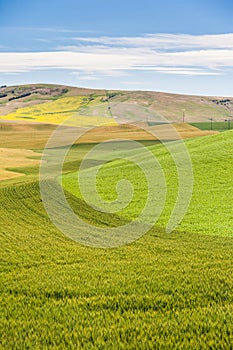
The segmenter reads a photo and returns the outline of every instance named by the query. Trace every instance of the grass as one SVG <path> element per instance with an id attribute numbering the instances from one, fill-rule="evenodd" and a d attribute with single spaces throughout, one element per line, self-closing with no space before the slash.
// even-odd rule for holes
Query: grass
<path id="1" fill-rule="evenodd" d="M 232 324 L 232 261 L 233 239 L 190 234 L 178 234 L 168 235 L 159 230 L 154 229 L 140 240 L 128 246 L 109 250 L 94 249 L 83 247 L 68 239 L 56 230 L 47 217 L 39 196 L 38 183 L 23 185 L 1 189 L 1 232 L 0 236 L 1 266 L 0 284 L 1 296 L 0 329 L 0 349 L 72 349 L 76 348 L 89 349 L 179 349 L 196 348 L 207 349 L 211 348 L 226 349 L 231 347 L 233 333 Z M 99 216 L 75 197 L 66 194 L 75 209 L 88 220 L 106 222 L 106 218 Z M 109 220 L 113 224 L 120 221 L 113 214 Z"/>
<path id="2" fill-rule="evenodd" d="M 163 229 L 175 200 L 177 187 L 177 176 L 173 162 L 162 145 L 149 140 L 142 143 L 157 156 L 163 167 L 168 184 L 168 201 L 161 219 L 146 235 L 132 244 L 114 249 L 95 249 L 83 246 L 69 239 L 55 228 L 46 214 L 40 196 L 38 180 L 38 166 L 20 167 L 13 169 L 26 175 L 0 183 L 0 349 L 112 349 L 230 349 L 233 341 L 233 297 L 232 290 L 233 278 L 232 269 L 233 257 L 231 184 L 232 180 L 231 157 L 233 135 L 232 131 L 216 135 L 186 141 L 194 165 L 195 187 L 190 209 L 179 230 L 184 231 L 166 235 Z M 79 199 L 74 177 L 82 159 L 95 144 L 87 143 L 72 146 L 64 165 L 64 181 L 67 199 L 76 213 L 86 221 L 97 226 L 120 226 L 136 215 L 143 202 L 145 191 L 142 172 L 129 162 L 118 160 L 103 167 L 99 173 L 97 188 L 105 199 L 116 199 L 115 183 L 125 175 L 136 185 L 135 199 L 129 208 L 117 215 L 98 212 Z M 53 130 L 53 126 L 31 126 L 23 124 L 12 125 L 3 123 L 1 133 L 11 149 L 23 144 L 32 149 L 39 148 Z M 57 182 L 53 182 L 55 200 Z M 33 129 L 36 136 L 30 138 Z M 83 175 L 91 173 L 87 168 Z M 143 155 L 135 154 L 135 159 Z M 100 154 L 99 161 L 105 155 Z"/>
<path id="3" fill-rule="evenodd" d="M 57 126 L 50 124 L 17 122 L 11 121 L 13 122 L 4 122 L 0 124 L 0 148 L 4 148 L 5 152 L 5 156 L 2 152 L 2 173 L 0 176 L 2 180 L 4 174 L 8 177 L 13 177 L 25 172 L 26 170 L 20 168 L 19 158 L 20 154 L 27 152 L 30 154 L 31 150 L 42 150 L 51 134 Z M 101 142 L 110 138 L 118 139 L 123 138 L 150 142 L 153 144 L 155 137 L 150 132 L 155 132 L 159 134 L 161 139 L 168 140 L 174 138 L 174 136 L 166 130 L 166 126 L 153 126 L 149 128 L 149 133 L 140 127 L 129 125 L 120 125 L 118 126 L 104 126 L 92 129 L 84 134 L 77 142 L 87 144 Z M 174 127 L 179 133 L 182 138 L 191 138 L 200 136 L 204 136 L 210 132 L 202 131 L 188 124 L 183 123 L 181 124 L 173 124 Z M 66 129 L 66 133 L 74 134 L 77 130 L 73 128 Z M 17 168 L 14 174 L 12 171 L 6 172 L 6 168 Z M 11 153 L 15 155 L 8 159 L 8 153 Z M 21 164 L 30 165 L 30 161 L 28 161 Z M 3 159 L 7 160 L 7 164 L 3 164 Z M 19 151 L 15 151 L 16 148 Z"/>
<path id="4" fill-rule="evenodd" d="M 207 102 L 207 100 L 205 105 L 202 101 L 197 101 L 190 99 L 184 99 L 179 99 L 168 101 L 160 106 L 159 104 L 157 108 L 159 113 L 163 115 L 169 119 L 171 118 L 175 120 L 182 120 L 182 110 L 185 109 L 185 115 L 188 120 L 192 120 L 205 118 L 209 117 L 210 118 L 214 115 L 222 116 L 222 118 L 230 116 L 230 112 L 223 108 Z"/>
<path id="5" fill-rule="evenodd" d="M 55 129 L 54 125 L 45 124 L 41 124 L 22 122 L 17 122 L 11 121 L 13 122 L 4 122 L 0 123 L 0 148 L 14 148 L 35 150 L 36 149 L 43 149 L 45 146 L 49 137 Z"/>
<path id="6" fill-rule="evenodd" d="M 6 169 L 8 169 L 12 167 L 18 167 L 29 166 L 35 164 L 39 164 L 39 162 L 40 161 L 30 158 L 37 155 L 32 151 L 28 150 L 18 149 L 0 148 L 0 157 L 1 161 L 0 168 L 0 181 L 3 180 L 11 178 L 17 176 L 22 176 L 22 174 L 15 172 L 13 172 Z"/>
<path id="7" fill-rule="evenodd" d="M 229 105 L 230 109 L 212 102 L 216 98 L 197 96 L 190 96 L 184 95 L 163 93 L 157 92 L 158 93 L 148 92 L 136 92 L 129 92 L 126 96 L 129 100 L 133 100 L 141 104 L 147 104 L 151 109 L 155 111 L 160 115 L 164 116 L 167 120 L 175 122 L 181 122 L 183 110 L 185 110 L 185 120 L 189 122 L 204 121 L 207 119 L 205 118 L 223 119 L 227 118 L 231 116 L 231 111 L 232 105 Z"/>
<path id="8" fill-rule="evenodd" d="M 220 122 L 217 122 L 213 121 L 212 126 L 210 121 L 208 122 L 203 122 L 191 123 L 192 126 L 199 128 L 201 130 L 208 130 L 221 131 L 219 132 L 225 131 L 229 129 L 232 129 L 233 127 L 232 123 L 228 124 L 229 123 L 224 121 Z"/>
<path id="9" fill-rule="evenodd" d="M 194 189 L 192 198 L 189 209 L 181 224 L 179 225 L 178 230 L 182 232 L 193 232 L 206 234 L 229 235 L 233 235 L 233 217 L 232 213 L 233 203 L 232 196 L 228 195 L 232 192 L 232 184 L 233 178 L 231 165 L 233 160 L 232 150 L 233 144 L 233 131 L 203 138 L 193 139 L 186 142 L 192 160 L 194 176 Z M 142 210 L 147 200 L 147 184 L 144 176 L 142 172 L 133 162 L 138 159 L 143 158 L 149 172 L 154 172 L 155 176 L 159 176 L 150 165 L 150 159 L 146 160 L 146 155 L 132 155 L 132 162 L 122 160 L 118 160 L 106 164 L 99 170 L 97 180 L 97 189 L 102 197 L 108 201 L 113 201 L 117 199 L 116 188 L 116 183 L 122 179 L 128 179 L 133 185 L 135 190 L 135 194 L 131 202 L 126 208 L 119 212 L 119 215 L 128 219 L 136 218 Z M 163 145 L 156 145 L 149 147 L 159 161 L 165 174 L 167 183 L 167 201 L 163 212 L 157 224 L 160 227 L 165 227 L 177 198 L 178 184 L 177 173 L 175 165 L 170 155 Z M 63 183 L 66 189 L 72 193 L 82 198 L 79 187 L 77 183 L 77 174 L 75 172 L 63 176 Z M 92 190 L 91 183 L 92 169 L 86 169 L 84 174 L 90 195 Z M 157 192 L 158 196 L 163 190 L 158 188 Z M 173 151 L 176 152 L 176 144 L 174 142 Z M 94 200 L 93 195 L 93 204 L 98 206 Z M 150 221 L 150 213 L 148 213 L 148 220 Z"/>

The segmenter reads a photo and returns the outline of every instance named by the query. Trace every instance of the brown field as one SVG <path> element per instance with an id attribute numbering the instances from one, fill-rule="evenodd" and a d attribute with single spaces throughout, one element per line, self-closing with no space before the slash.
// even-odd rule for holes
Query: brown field
<path id="1" fill-rule="evenodd" d="M 43 149 L 48 139 L 55 127 L 54 125 L 41 124 L 20 122 L 0 122 L 0 147 L 7 148 L 11 148 L 34 149 Z"/>
<path id="2" fill-rule="evenodd" d="M 184 123 L 179 123 L 177 124 L 171 124 L 178 133 L 179 134 L 181 139 L 193 138 L 198 137 L 208 136 L 209 135 L 219 133 L 216 131 L 204 131 L 197 128 L 191 125 Z M 159 137 L 159 139 L 164 140 L 176 140 L 177 138 L 172 129 L 167 127 L 166 125 L 160 125 L 158 126 L 150 127 Z"/>
<path id="3" fill-rule="evenodd" d="M 135 91 L 126 93 L 127 100 L 131 103 L 135 102 L 135 103 L 148 108 L 156 114 L 161 116 L 172 122 L 182 122 L 183 116 L 183 110 L 185 110 L 185 122 L 189 123 L 194 122 L 204 122 L 212 118 L 219 121 L 231 117 L 233 110 L 233 98 L 221 97 L 199 96 L 186 95 L 157 92 Z M 226 99 L 230 101 L 226 103 L 217 103 L 213 101 L 222 101 Z M 121 100 L 122 96 L 115 99 Z"/>
<path id="4" fill-rule="evenodd" d="M 165 141 L 171 140 L 175 140 L 179 138 L 183 139 L 190 138 L 205 136 L 212 134 L 217 133 L 212 131 L 202 131 L 195 127 L 185 123 L 179 124 L 168 124 L 171 126 L 163 125 L 153 126 L 149 127 L 141 124 L 137 125 L 139 126 L 127 124 L 115 126 L 110 127 L 110 126 L 94 128 L 87 132 L 80 138 L 79 143 L 84 143 L 101 142 L 108 139 L 118 139 L 141 140 L 157 140 L 157 139 Z M 174 130 L 178 132 L 179 136 L 177 136 Z"/>
<path id="5" fill-rule="evenodd" d="M 23 175 L 8 169 L 10 168 L 25 167 L 39 164 L 39 160 L 29 159 L 29 157 L 40 155 L 32 150 L 42 150 L 45 146 L 49 138 L 57 126 L 51 124 L 16 122 L 0 122 L 0 180 L 5 180 Z M 147 140 L 163 140 L 165 141 L 178 139 L 174 132 L 174 128 L 179 134 L 181 139 L 205 136 L 216 132 L 211 131 L 202 131 L 195 127 L 185 123 L 179 124 L 170 124 L 169 128 L 165 125 L 152 126 L 148 127 L 146 124 L 138 123 L 138 125 L 122 124 L 124 125 L 95 127 L 91 129 L 78 129 L 80 135 L 80 132 L 84 134 L 74 142 L 79 144 L 86 143 L 97 143 L 112 139 L 118 140 L 119 139 L 136 140 L 140 141 Z M 71 127 L 64 127 L 62 132 L 55 142 L 54 146 L 61 146 L 69 144 L 69 140 L 70 136 L 78 135 L 77 128 Z"/>
<path id="6" fill-rule="evenodd" d="M 30 150 L 22 149 L 18 149 L 0 148 L 0 180 L 5 180 L 16 177 L 24 175 L 13 171 L 8 170 L 9 168 L 24 167 L 34 165 L 38 165 L 40 161 L 41 160 L 33 159 L 29 159 L 29 157 L 34 157 L 39 155 Z"/>
<path id="7" fill-rule="evenodd" d="M 0 147 L 5 148 L 41 149 L 43 149 L 52 133 L 56 129 L 57 125 L 26 122 L 0 122 Z M 135 125 L 125 124 L 124 125 L 95 127 L 89 130 L 87 129 L 80 129 L 85 133 L 76 143 L 91 143 L 100 142 L 109 139 L 122 139 L 122 138 L 134 140 L 155 140 L 156 138 L 150 132 L 155 132 L 159 137 L 159 139 L 166 140 L 174 139 L 174 135 L 169 131 L 166 125 L 153 126 L 149 127 L 142 124 Z M 179 132 L 181 138 L 189 138 L 205 136 L 217 132 L 209 131 L 202 131 L 195 127 L 185 123 L 171 125 Z M 64 127 L 64 133 L 58 142 L 58 144 L 66 145 L 66 136 L 72 134 L 76 134 L 76 128 L 70 127 Z"/>

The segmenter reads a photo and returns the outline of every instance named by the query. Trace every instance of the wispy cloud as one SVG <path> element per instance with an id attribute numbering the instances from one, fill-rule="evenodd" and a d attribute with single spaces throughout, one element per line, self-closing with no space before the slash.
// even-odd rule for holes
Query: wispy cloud
<path id="1" fill-rule="evenodd" d="M 58 27 L 41 27 L 17 26 L 1 26 L 1 24 L 0 23 L 0 28 L 3 29 L 8 30 L 27 31 L 33 32 L 58 33 L 71 34 L 73 35 L 78 34 L 76 35 L 85 34 L 83 33 L 88 34 L 88 33 L 93 35 L 93 34 L 97 32 L 93 30 L 77 30 L 64 28 Z"/>
<path id="2" fill-rule="evenodd" d="M 102 76 L 126 76 L 133 73 L 133 71 L 152 71 L 167 74 L 192 75 L 217 75 L 224 74 L 230 70 L 233 70 L 233 34 L 211 35 L 196 36 L 180 34 L 176 35 L 172 34 L 158 34 L 139 37 L 102 37 L 74 38 L 78 45 L 68 46 L 59 46 L 56 51 L 46 52 L 30 52 L 0 53 L 0 72 L 7 73 L 27 72 L 36 70 L 55 69 L 64 69 L 82 73 L 86 77 L 96 75 L 98 78 Z"/>
<path id="3" fill-rule="evenodd" d="M 106 46 L 123 47 L 141 47 L 145 48 L 162 50 L 183 49 L 206 49 L 210 48 L 215 49 L 225 49 L 229 48 L 233 49 L 233 33 L 227 33 L 229 34 L 206 35 L 202 35 L 172 34 L 148 34 L 144 36 L 132 37 L 108 37 L 104 36 L 100 37 L 78 37 L 73 39 L 80 43 L 102 45 Z"/>
<path id="4" fill-rule="evenodd" d="M 35 40 L 39 42 L 46 43 L 51 43 L 51 40 L 43 38 L 36 38 Z"/>

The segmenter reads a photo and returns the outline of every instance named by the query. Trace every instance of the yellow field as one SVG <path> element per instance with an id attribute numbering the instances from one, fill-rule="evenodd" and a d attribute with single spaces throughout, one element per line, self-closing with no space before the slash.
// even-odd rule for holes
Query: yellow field
<path id="1" fill-rule="evenodd" d="M 29 157 L 38 156 L 38 154 L 30 150 L 22 149 L 16 149 L 0 148 L 0 180 L 4 180 L 24 175 L 7 169 L 11 168 L 34 165 L 39 164 L 40 160 L 32 159 L 27 158 Z"/>
<path id="2" fill-rule="evenodd" d="M 104 126 L 92 129 L 86 133 L 79 139 L 79 143 L 92 142 L 101 142 L 108 139 L 115 139 L 144 140 L 157 140 L 157 139 L 165 141 L 171 140 L 191 138 L 199 137 L 214 134 L 219 132 L 211 131 L 202 131 L 195 127 L 185 123 L 179 123 L 181 124 L 176 124 L 152 126 L 148 127 L 141 124 L 136 125 L 124 124 L 119 125 L 111 127 L 112 126 Z"/>
<path id="3" fill-rule="evenodd" d="M 99 98 L 96 99 L 88 104 L 88 107 L 91 107 L 91 115 L 82 115 L 81 116 L 79 112 L 80 108 L 84 106 L 84 96 L 76 96 L 72 97 L 65 97 L 54 101 L 18 109 L 16 111 L 4 116 L 0 117 L 1 119 L 25 121 L 32 121 L 44 123 L 59 124 L 66 123 L 64 124 L 69 125 L 83 127 L 95 126 L 108 125 L 117 125 L 116 121 L 112 117 L 107 115 L 106 112 L 107 108 L 104 106 L 105 113 L 100 113 L 102 112 L 98 107 L 95 114 L 95 105 L 99 103 Z M 69 118 L 73 117 L 71 122 Z"/>
<path id="4" fill-rule="evenodd" d="M 177 138 L 177 134 L 173 131 L 177 131 L 181 139 L 193 138 L 197 137 L 206 136 L 213 134 L 217 134 L 219 132 L 213 131 L 209 131 L 201 130 L 189 124 L 185 123 L 173 123 L 175 124 L 170 124 L 169 128 L 165 123 L 165 125 L 161 125 L 155 126 L 150 127 L 150 130 L 155 133 L 156 136 L 161 140 L 176 140 Z"/>

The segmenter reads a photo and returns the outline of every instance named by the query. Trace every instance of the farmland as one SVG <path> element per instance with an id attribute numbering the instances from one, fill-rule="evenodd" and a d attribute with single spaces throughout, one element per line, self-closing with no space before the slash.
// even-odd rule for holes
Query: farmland
<path id="1" fill-rule="evenodd" d="M 32 157 L 34 157 L 39 156 L 31 150 L 16 149 L 0 148 L 0 157 L 1 161 L 0 170 L 0 180 L 3 180 L 11 178 L 16 176 L 20 176 L 23 175 L 16 172 L 13 172 L 9 171 L 6 169 L 13 167 L 21 167 L 19 166 L 25 167 L 31 165 L 40 163 L 39 162 L 39 160 L 32 159 Z"/>
<path id="2" fill-rule="evenodd" d="M 206 130 L 213 130 L 223 132 L 221 131 L 231 130 L 233 127 L 232 120 L 230 119 L 226 119 L 225 121 L 219 122 L 212 121 L 212 124 L 211 121 L 206 122 L 202 122 L 192 123 L 193 126 L 199 128 L 197 129 Z"/>
<path id="3" fill-rule="evenodd" d="M 186 123 L 206 122 L 208 124 L 210 117 L 219 122 L 223 122 L 231 117 L 233 110 L 233 101 L 231 98 L 196 96 L 190 96 L 158 92 L 144 91 L 115 91 L 86 89 L 56 85 L 24 85 L 20 87 L 6 87 L 1 89 L 1 94 L 6 97 L 0 99 L 0 119 L 13 120 L 32 121 L 58 124 L 67 121 L 67 118 L 77 116 L 76 126 L 100 125 L 110 122 L 110 125 L 115 125 L 117 121 L 114 114 L 109 113 L 108 106 L 113 107 L 113 111 L 117 111 L 118 119 L 124 119 L 125 108 L 121 111 L 120 107 L 122 103 L 129 103 L 135 107 L 139 105 L 150 110 L 156 117 L 161 116 L 170 122 L 181 123 L 184 115 Z M 84 116 L 90 116 L 85 121 Z M 29 96 L 21 97 L 25 94 L 29 94 Z M 135 115 L 139 112 L 136 108 Z"/>
<path id="4" fill-rule="evenodd" d="M 174 113 L 171 118 L 177 122 L 171 125 L 184 141 L 192 161 L 194 181 L 193 193 L 188 211 L 175 231 L 168 234 L 165 229 L 177 198 L 179 180 L 176 166 L 166 147 L 167 141 L 175 154 L 179 152 L 179 142 L 164 124 L 154 125 L 136 123 L 132 125 L 119 123 L 120 112 L 116 121 L 109 111 L 106 91 L 88 91 L 72 88 L 61 95 L 63 87 L 49 95 L 44 95 L 48 86 L 40 86 L 41 92 L 32 96 L 51 99 L 35 105 L 23 106 L 15 110 L 11 106 L 18 100 L 10 102 L 11 114 L 3 115 L 0 125 L 1 173 L 0 190 L 0 349 L 193 349 L 231 349 L 233 341 L 233 276 L 232 272 L 233 256 L 233 230 L 232 161 L 233 131 L 218 132 L 203 128 L 198 124 L 180 123 L 179 109 L 182 97 L 177 94 L 176 109 L 171 94 L 157 94 L 157 105 L 167 97 L 167 114 L 173 107 Z M 160 163 L 165 176 L 167 191 L 165 206 L 158 221 L 143 237 L 128 245 L 110 249 L 100 249 L 88 247 L 70 239 L 56 228 L 48 217 L 41 198 L 39 180 L 39 161 L 45 145 L 59 123 L 81 112 L 84 123 L 79 123 L 79 130 L 84 132 L 83 136 L 72 145 L 64 161 L 62 176 L 51 180 L 54 198 L 56 200 L 58 184 L 62 183 L 68 202 L 76 214 L 86 222 L 97 227 L 118 227 L 134 220 L 144 206 L 148 192 L 146 178 L 136 162 L 142 158 L 146 167 L 150 170 L 150 159 L 145 155 L 148 150 Z M 80 169 L 82 160 L 89 157 L 88 153 L 101 142 L 110 139 L 121 139 L 137 140 L 144 148 L 140 151 L 132 151 L 129 160 L 118 158 L 104 164 L 98 172 L 96 187 L 105 202 L 113 201 L 117 199 L 116 184 L 124 178 L 134 185 L 134 195 L 129 205 L 116 213 L 106 213 L 95 208 L 95 202 L 87 204 L 83 199 L 77 180 L 77 173 L 85 175 L 87 192 L 90 188 L 89 178 L 106 154 L 100 153 L 96 161 L 90 158 L 90 168 Z M 214 104 L 211 98 L 184 97 L 184 101 L 196 111 L 202 106 L 210 115 L 215 107 L 224 114 L 231 113 L 223 106 Z M 116 101 L 126 98 L 151 105 L 155 94 L 140 92 L 123 92 L 112 97 Z M 57 140 L 58 148 L 50 150 L 53 157 L 67 145 L 66 141 L 77 132 L 75 127 L 64 124 L 62 137 Z M 86 126 L 100 126 L 89 130 Z M 165 102 L 158 108 L 165 109 Z M 22 116 L 36 118 L 30 120 Z M 199 118 L 197 123 L 206 119 Z M 153 135 L 159 135 L 160 141 Z"/>
<path id="5" fill-rule="evenodd" d="M 186 141 L 187 146 L 192 160 L 195 181 L 193 194 L 189 209 L 179 228 L 183 232 L 191 232 L 222 235 L 232 235 L 233 219 L 232 215 L 233 201 L 230 196 L 233 181 L 232 170 L 232 166 L 233 156 L 231 152 L 233 145 L 233 130 L 225 133 Z M 136 218 L 145 205 L 147 194 L 147 186 L 144 174 L 133 164 L 137 159 L 137 155 L 132 155 L 132 162 L 118 160 L 114 162 L 108 163 L 99 170 L 97 181 L 97 188 L 100 194 L 108 201 L 112 201 L 116 199 L 116 184 L 123 178 L 129 180 L 135 187 L 136 196 L 120 215 L 128 219 Z M 153 145 L 148 147 L 159 161 L 166 176 L 168 194 L 167 202 L 158 224 L 161 228 L 165 226 L 171 213 L 172 208 L 175 204 L 178 188 L 177 170 L 171 156 L 163 145 Z M 77 184 L 77 172 L 63 176 L 63 181 L 64 187 L 73 194 L 82 198 Z M 87 182 L 87 188 L 91 188 L 88 182 L 91 178 L 92 168 L 85 170 Z M 176 153 L 176 144 L 173 145 L 174 151 Z M 228 153 L 228 157 L 223 156 Z M 139 157 L 143 157 L 142 153 Z"/>
<path id="6" fill-rule="evenodd" d="M 70 125 L 69 124 L 69 119 L 73 116 L 75 116 L 75 126 L 83 127 L 88 126 L 96 126 L 105 124 L 110 125 L 115 125 L 116 123 L 111 116 L 104 116 L 100 115 L 86 116 L 80 115 L 78 113 L 84 102 L 84 98 L 80 96 L 76 97 L 64 97 L 54 101 L 40 104 L 32 107 L 26 107 L 17 109 L 17 111 L 9 114 L 6 116 L 7 120 L 26 120 L 40 122 L 44 122 L 54 124 L 60 124 L 68 120 L 66 124 Z M 99 103 L 98 99 L 95 103 Z"/>
<path id="7" fill-rule="evenodd" d="M 111 250 L 101 250 L 84 247 L 68 239 L 55 229 L 46 214 L 40 200 L 38 183 L 16 186 L 1 189 L 1 285 L 1 349 L 43 348 L 57 349 L 81 347 L 85 349 L 117 348 L 122 349 L 133 349 L 139 345 L 141 349 L 165 348 L 177 349 L 184 348 L 228 348 L 232 340 L 232 239 L 224 237 L 200 235 L 190 233 L 169 235 L 155 228 L 142 238 L 131 245 Z M 73 208 L 91 222 L 101 221 L 112 225 L 123 223 L 118 217 L 104 218 L 87 208 L 76 198 L 70 197 Z"/>

